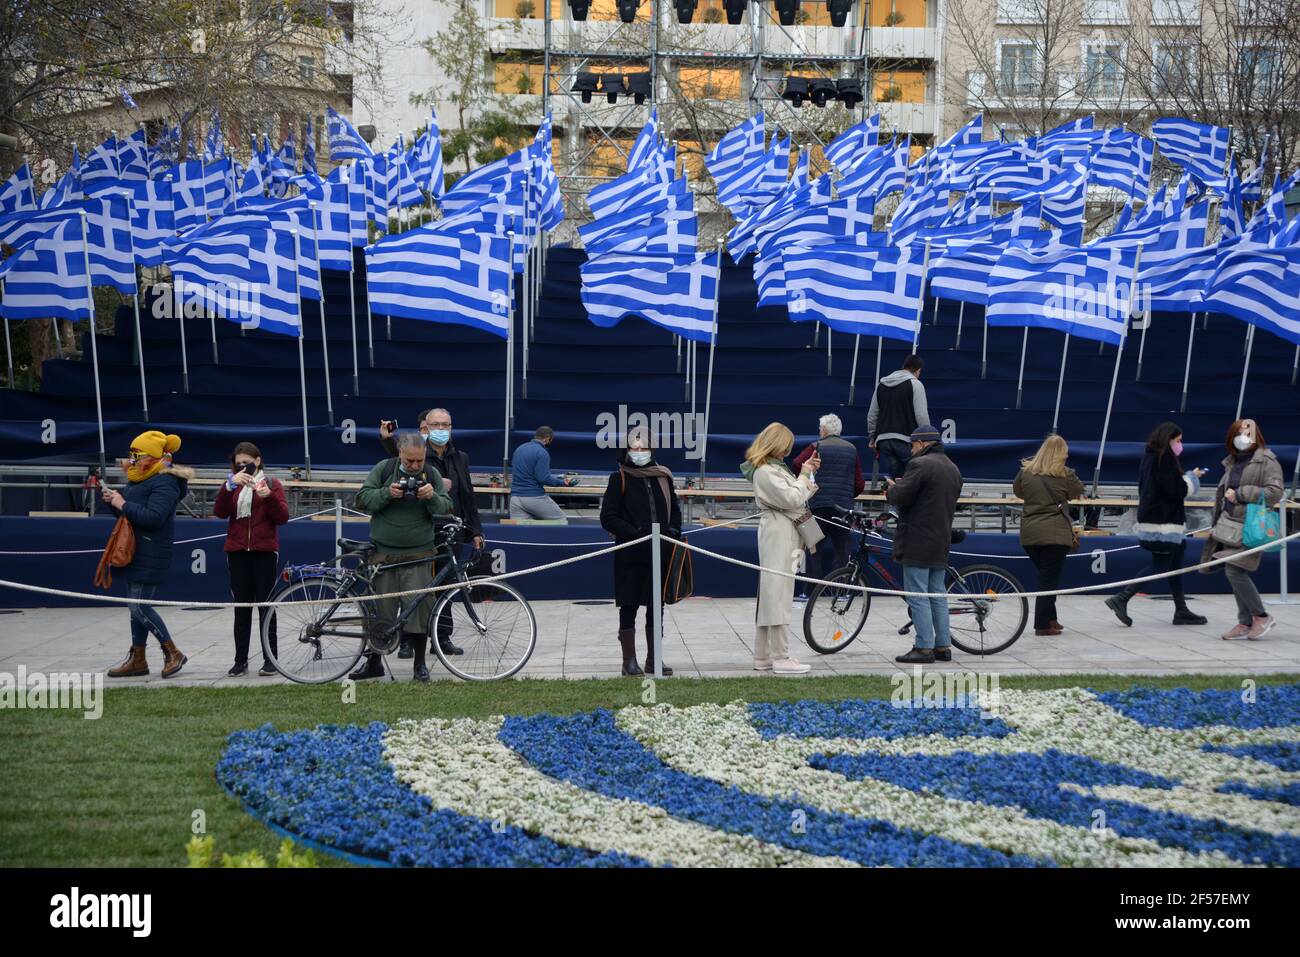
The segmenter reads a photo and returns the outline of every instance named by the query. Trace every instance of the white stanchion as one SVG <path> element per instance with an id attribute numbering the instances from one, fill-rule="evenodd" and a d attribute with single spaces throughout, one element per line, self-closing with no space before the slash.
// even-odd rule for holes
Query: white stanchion
<path id="1" fill-rule="evenodd" d="M 342 553 L 341 547 L 338 542 L 343 536 L 343 511 L 342 500 L 339 496 L 334 498 L 335 552 L 335 558 L 341 557 Z"/>
<path id="2" fill-rule="evenodd" d="M 651 604 L 652 618 L 652 641 L 654 660 L 654 675 L 659 678 L 663 677 L 663 617 L 662 592 L 661 525 L 656 521 L 651 527 L 652 569 L 653 595 Z"/>

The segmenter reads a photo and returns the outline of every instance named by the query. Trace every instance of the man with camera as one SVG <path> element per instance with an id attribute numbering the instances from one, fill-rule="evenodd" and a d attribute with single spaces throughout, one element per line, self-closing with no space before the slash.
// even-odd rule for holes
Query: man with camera
<path id="1" fill-rule="evenodd" d="M 426 460 L 426 439 L 418 433 L 408 432 L 397 435 L 397 457 L 379 462 L 367 476 L 357 497 L 358 506 L 371 514 L 370 537 L 377 550 L 369 559 L 374 565 L 426 556 L 432 560 L 437 550 L 437 517 L 451 514 L 453 501 L 446 493 L 442 474 Z M 374 591 L 383 594 L 427 588 L 431 580 L 430 565 L 415 564 L 380 572 L 373 580 Z M 417 681 L 429 681 L 423 637 L 427 632 L 432 600 L 430 595 L 421 602 L 415 614 L 406 619 L 406 637 L 414 650 L 414 676 Z M 390 598 L 375 602 L 381 621 L 396 622 L 400 601 L 409 605 L 421 597 L 413 594 L 402 599 Z M 369 653 L 365 664 L 350 676 L 354 681 L 383 676 L 383 668 L 380 653 Z"/>
<path id="2" fill-rule="evenodd" d="M 461 520 L 465 528 L 463 541 L 471 541 L 475 550 L 481 550 L 485 544 L 470 471 L 468 455 L 454 447 L 451 439 L 452 421 L 448 409 L 435 408 L 421 413 L 420 420 L 420 434 L 427 440 L 429 460 L 443 477 L 444 487 L 452 501 L 452 514 Z M 462 654 L 464 650 L 450 642 L 451 625 L 449 609 L 439 624 L 438 639 L 445 654 Z M 382 421 L 380 425 L 380 442 L 385 451 L 393 456 L 397 456 L 397 447 L 393 437 L 396 425 L 394 421 Z M 397 657 L 404 659 L 414 655 L 409 642 L 404 636 Z"/>

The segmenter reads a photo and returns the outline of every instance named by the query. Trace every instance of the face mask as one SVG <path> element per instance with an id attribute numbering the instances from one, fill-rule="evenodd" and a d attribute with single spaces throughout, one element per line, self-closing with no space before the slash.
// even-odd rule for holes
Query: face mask
<path id="1" fill-rule="evenodd" d="M 427 437 L 429 442 L 435 445 L 444 446 L 449 442 L 450 436 L 450 430 L 446 429 L 434 429 L 429 432 Z"/>
<path id="2" fill-rule="evenodd" d="M 1175 440 L 1170 443 L 1170 449 L 1176 457 L 1181 457 L 1184 447 L 1181 440 Z"/>
<path id="3" fill-rule="evenodd" d="M 1245 451 L 1251 448 L 1254 444 L 1253 440 L 1249 437 L 1245 435 L 1239 434 L 1233 440 L 1234 446 L 1241 451 Z"/>
<path id="4" fill-rule="evenodd" d="M 628 459 L 636 466 L 646 466 L 650 461 L 652 456 L 648 450 L 637 450 L 628 452 Z"/>

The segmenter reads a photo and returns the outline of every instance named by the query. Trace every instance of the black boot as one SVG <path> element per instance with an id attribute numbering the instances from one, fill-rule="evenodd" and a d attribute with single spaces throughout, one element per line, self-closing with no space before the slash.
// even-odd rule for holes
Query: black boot
<path id="1" fill-rule="evenodd" d="M 622 653 L 622 676 L 641 676 L 645 673 L 638 664 L 635 645 L 635 628 L 619 629 L 618 638 Z"/>
<path id="2" fill-rule="evenodd" d="M 427 667 L 423 635 L 412 635 L 403 637 L 410 645 L 414 659 L 413 672 L 414 680 L 418 682 L 427 682 L 431 680 L 429 671 Z"/>
<path id="3" fill-rule="evenodd" d="M 1131 586 L 1123 589 L 1117 594 L 1106 599 L 1105 604 L 1126 627 L 1132 627 L 1133 622 L 1127 611 L 1127 605 L 1130 599 L 1137 593 Z"/>
<path id="4" fill-rule="evenodd" d="M 463 655 L 464 651 L 462 647 L 456 645 L 451 641 L 450 637 L 439 635 L 438 640 L 439 645 L 444 655 Z"/>
<path id="5" fill-rule="evenodd" d="M 411 659 L 414 654 L 411 639 L 404 633 L 399 642 L 398 659 Z"/>
<path id="6" fill-rule="evenodd" d="M 1173 625 L 1204 625 L 1208 623 L 1208 619 L 1191 611 L 1188 607 L 1185 602 L 1177 602 L 1176 607 L 1175 614 L 1172 621 Z"/>
<path id="7" fill-rule="evenodd" d="M 361 667 L 349 675 L 350 680 L 357 681 L 382 677 L 384 673 L 382 657 L 379 653 L 369 653 L 365 657 L 367 662 Z"/>
<path id="8" fill-rule="evenodd" d="M 895 661 L 900 663 L 915 664 L 933 663 L 936 659 L 934 649 L 922 649 L 914 647 L 904 654 L 896 657 Z"/>
<path id="9" fill-rule="evenodd" d="M 647 621 L 645 632 L 647 640 L 647 655 L 644 672 L 648 675 L 653 675 L 655 670 L 654 654 L 653 647 L 653 629 L 651 621 Z M 666 663 L 661 663 L 662 667 L 662 676 L 667 677 L 673 675 L 673 669 L 669 667 Z"/>

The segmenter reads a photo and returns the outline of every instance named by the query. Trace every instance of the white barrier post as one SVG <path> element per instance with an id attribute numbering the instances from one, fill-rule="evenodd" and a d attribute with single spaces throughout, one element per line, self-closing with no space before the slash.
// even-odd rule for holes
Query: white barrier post
<path id="1" fill-rule="evenodd" d="M 662 632 L 662 618 L 663 614 L 662 601 L 661 534 L 661 525 L 656 521 L 651 527 L 652 569 L 652 576 L 654 592 L 651 604 L 651 610 L 653 615 L 652 630 L 652 642 L 654 661 L 654 675 L 659 678 L 663 677 Z"/>
<path id="2" fill-rule="evenodd" d="M 1288 571 L 1288 545 L 1285 540 L 1288 532 L 1287 516 L 1288 508 L 1288 500 L 1284 497 L 1278 504 L 1282 535 L 1283 540 L 1279 557 L 1280 562 L 1279 575 L 1279 596 L 1275 599 L 1266 599 L 1264 604 L 1281 605 L 1293 605 L 1300 604 L 1300 599 L 1294 599 L 1289 596 Z"/>
<path id="3" fill-rule="evenodd" d="M 334 502 L 335 546 L 336 558 L 341 556 L 342 552 L 338 540 L 343 537 L 342 497 L 335 497 Z"/>

